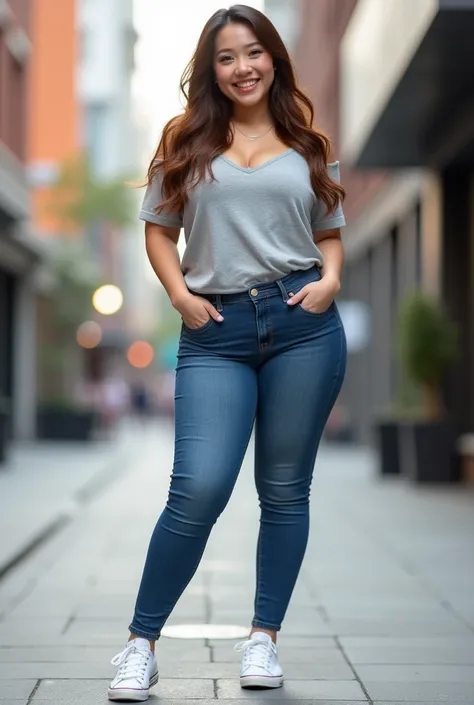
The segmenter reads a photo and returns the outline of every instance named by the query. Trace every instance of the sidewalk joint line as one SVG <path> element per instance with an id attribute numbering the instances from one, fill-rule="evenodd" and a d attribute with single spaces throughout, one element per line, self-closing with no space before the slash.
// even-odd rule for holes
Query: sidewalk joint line
<path id="1" fill-rule="evenodd" d="M 33 701 L 33 699 L 37 692 L 39 688 L 42 681 L 42 679 L 38 679 L 27 701 L 27 705 L 31 705 Z"/>
<path id="2" fill-rule="evenodd" d="M 353 672 L 355 679 L 359 684 L 363 692 L 367 699 L 369 705 L 373 705 L 373 701 L 370 697 L 369 694 L 351 662 L 350 661 L 340 641 L 338 636 L 334 636 L 335 641 L 345 660 L 347 664 Z"/>

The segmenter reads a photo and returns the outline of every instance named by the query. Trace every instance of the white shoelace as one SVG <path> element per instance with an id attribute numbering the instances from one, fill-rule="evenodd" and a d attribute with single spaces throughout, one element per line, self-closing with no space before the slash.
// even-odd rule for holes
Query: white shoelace
<path id="1" fill-rule="evenodd" d="M 145 675 L 147 665 L 151 655 L 151 651 L 141 650 L 134 645 L 130 645 L 112 659 L 111 664 L 119 668 L 116 677 L 119 680 L 137 679 L 141 684 Z"/>
<path id="2" fill-rule="evenodd" d="M 243 667 L 246 668 L 251 665 L 263 668 L 269 671 L 272 658 L 278 653 L 274 643 L 257 637 L 258 638 L 249 639 L 238 643 L 234 648 L 236 652 L 244 651 L 243 663 Z"/>

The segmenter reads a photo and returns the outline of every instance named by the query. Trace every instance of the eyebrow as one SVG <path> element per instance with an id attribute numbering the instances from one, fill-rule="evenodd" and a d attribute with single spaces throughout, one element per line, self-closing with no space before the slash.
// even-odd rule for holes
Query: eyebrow
<path id="1" fill-rule="evenodd" d="M 261 42 L 259 41 L 255 41 L 245 45 L 244 44 L 244 48 L 249 48 L 253 46 L 260 45 L 261 45 Z M 218 51 L 217 54 L 219 54 L 223 52 L 231 52 L 234 50 L 231 48 L 223 48 Z"/>

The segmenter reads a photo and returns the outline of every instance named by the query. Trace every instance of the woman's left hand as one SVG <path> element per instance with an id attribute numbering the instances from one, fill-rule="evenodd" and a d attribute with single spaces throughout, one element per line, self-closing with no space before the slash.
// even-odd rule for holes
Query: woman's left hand
<path id="1" fill-rule="evenodd" d="M 288 305 L 292 305 L 300 304 L 304 309 L 316 314 L 325 312 L 329 307 L 340 290 L 340 282 L 336 279 L 325 275 L 318 281 L 309 283 L 287 301 Z"/>

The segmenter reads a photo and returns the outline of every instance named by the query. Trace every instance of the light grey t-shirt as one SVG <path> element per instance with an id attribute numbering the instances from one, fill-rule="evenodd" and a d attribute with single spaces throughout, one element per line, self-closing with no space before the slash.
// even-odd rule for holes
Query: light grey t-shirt
<path id="1" fill-rule="evenodd" d="M 244 291 L 256 284 L 273 281 L 295 270 L 304 270 L 323 263 L 321 252 L 315 244 L 312 232 L 345 226 L 345 219 L 340 205 L 334 213 L 326 215 L 324 203 L 319 200 L 312 189 L 308 164 L 304 158 L 292 148 L 259 166 L 253 168 L 241 167 L 222 155 L 214 159 L 212 165 L 216 181 L 206 180 L 192 189 L 183 212 L 173 213 L 163 211 L 157 214 L 154 209 L 162 202 L 161 181 L 158 176 L 146 190 L 139 217 L 143 220 L 160 225 L 178 228 L 184 227 L 186 247 L 181 264 L 187 287 L 197 293 L 235 293 Z M 339 162 L 327 165 L 332 180 L 339 181 Z"/>

